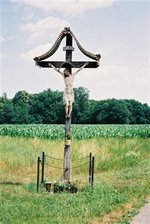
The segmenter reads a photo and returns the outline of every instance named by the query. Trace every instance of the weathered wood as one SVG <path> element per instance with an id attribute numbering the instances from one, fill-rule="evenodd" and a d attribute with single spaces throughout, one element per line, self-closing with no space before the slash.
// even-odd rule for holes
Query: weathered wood
<path id="1" fill-rule="evenodd" d="M 70 139 L 71 137 L 70 138 L 71 126 L 71 116 L 70 118 L 66 118 L 65 127 L 65 139 Z"/>
<path id="2" fill-rule="evenodd" d="M 72 59 L 72 50 L 70 49 L 66 49 L 66 61 L 70 61 L 71 63 Z M 66 46 L 68 46 L 72 47 L 72 35 L 71 37 L 68 33 L 66 36 Z"/>
<path id="3" fill-rule="evenodd" d="M 70 138 L 71 140 L 71 116 L 70 118 L 66 118 L 65 129 L 65 139 L 64 154 L 64 180 L 70 181 L 70 171 L 71 157 L 70 153 L 71 149 L 70 146 L 71 142 Z"/>
<path id="4" fill-rule="evenodd" d="M 50 67 L 49 63 L 53 65 L 54 67 L 59 68 L 67 68 L 65 67 L 79 68 L 85 64 L 87 62 L 85 61 L 74 61 L 68 62 L 70 61 L 66 62 L 68 61 L 39 61 L 41 62 L 36 62 L 36 66 L 37 65 L 44 68 L 51 68 L 51 65 Z M 88 64 L 84 67 L 87 68 L 96 68 L 100 65 L 95 61 L 89 61 L 89 62 L 87 61 Z"/>
<path id="5" fill-rule="evenodd" d="M 70 162 L 71 164 L 70 157 L 70 145 L 65 145 L 64 150 L 64 180 L 69 181 L 70 181 Z"/>
<path id="6" fill-rule="evenodd" d="M 60 34 L 52 47 L 45 53 L 39 56 L 35 57 L 34 56 L 34 61 L 41 61 L 46 59 L 50 57 L 56 52 L 60 45 L 60 44 L 64 37 L 66 37 L 69 41 L 69 37 L 70 37 L 72 41 L 72 37 L 76 43 L 77 46 L 82 53 L 88 57 L 94 60 L 99 61 L 101 57 L 101 55 L 99 54 L 94 54 L 90 52 L 89 52 L 83 48 L 75 36 L 72 32 L 69 27 L 65 27 L 63 31 Z M 64 46 L 63 50 L 71 50 L 73 51 L 74 49 L 68 42 L 65 47 Z"/>
<path id="7" fill-rule="evenodd" d="M 71 152 L 70 152 L 71 150 L 70 143 L 68 145 L 68 141 L 69 139 L 69 143 L 70 141 L 71 136 L 70 138 L 71 133 L 70 135 L 71 127 L 71 117 L 68 118 L 66 118 L 65 127 L 65 139 L 64 156 L 64 180 L 70 181 L 70 170 L 71 158 L 71 154 L 70 156 Z M 71 62 L 72 60 L 72 51 L 69 47 L 67 50 L 66 48 L 66 61 Z M 72 36 L 68 35 L 66 37 L 66 46 L 71 46 L 72 48 Z M 69 70 L 70 74 L 72 74 L 72 68 L 70 65 Z"/>

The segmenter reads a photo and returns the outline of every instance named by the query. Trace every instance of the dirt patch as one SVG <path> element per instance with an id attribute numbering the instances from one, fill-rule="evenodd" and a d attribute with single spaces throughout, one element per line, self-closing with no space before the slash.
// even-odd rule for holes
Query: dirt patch
<path id="1" fill-rule="evenodd" d="M 128 212 L 132 210 L 133 206 L 133 204 L 126 204 L 126 205 L 121 207 L 121 208 L 115 210 L 110 213 L 103 216 L 104 217 L 94 219 L 92 223 L 93 224 L 111 224 L 115 222 L 120 220 L 121 219 L 123 215 L 127 214 Z"/>
<path id="2" fill-rule="evenodd" d="M 5 169 L 7 166 L 5 162 L 0 162 L 0 169 Z"/>
<path id="3" fill-rule="evenodd" d="M 133 203 L 129 203 L 125 205 L 118 209 L 114 210 L 110 213 L 107 214 L 102 217 L 99 218 L 95 218 L 92 222 L 92 224 L 111 224 L 115 223 L 114 224 L 119 221 L 125 216 L 131 212 L 132 210 L 133 208 L 134 210 L 136 203 L 137 205 L 137 199 L 135 199 L 135 200 L 131 202 Z M 148 212 L 145 215 L 146 218 L 149 213 L 149 210 L 148 211 L 147 208 L 148 206 L 148 210 L 150 207 L 150 196 L 149 194 L 146 198 L 146 199 L 148 202 L 149 203 L 145 205 L 146 207 L 146 212 Z M 141 222 L 144 224 L 146 223 L 145 222 Z M 145 224 L 147 224 L 149 224 L 150 222 L 148 222 L 148 223 Z M 133 218 L 132 220 L 134 220 Z M 133 224 L 135 224 L 134 222 Z M 137 222 L 136 224 L 138 224 Z"/>

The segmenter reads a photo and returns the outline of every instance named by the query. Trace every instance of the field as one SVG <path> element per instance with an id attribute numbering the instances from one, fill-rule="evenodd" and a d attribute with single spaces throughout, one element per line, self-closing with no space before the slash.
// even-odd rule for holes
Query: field
<path id="1" fill-rule="evenodd" d="M 110 137 L 134 138 L 150 138 L 150 125 L 72 125 L 72 138 L 78 140 L 90 139 L 94 138 L 103 137 L 105 138 Z M 18 137 L 31 138 L 35 138 L 35 137 L 44 139 L 55 140 L 60 140 L 64 139 L 64 125 L 40 125 L 34 124 L 36 125 L 0 125 L 0 135 L 5 136 Z"/>
<path id="2" fill-rule="evenodd" d="M 95 156 L 95 180 L 93 192 L 88 186 L 88 164 L 82 167 L 72 170 L 72 180 L 78 187 L 78 194 L 49 194 L 42 190 L 36 194 L 36 166 L 37 158 L 44 150 L 47 155 L 58 158 L 63 158 L 63 148 L 64 126 L 51 125 L 0 125 L 0 131 L 0 195 L 1 199 L 0 210 L 0 224 L 27 224 L 31 223 L 54 224 L 79 224 L 81 223 L 86 224 L 90 223 L 95 224 L 101 223 L 102 224 L 106 223 L 125 224 L 129 223 L 133 215 L 135 215 L 139 207 L 143 204 L 150 193 L 150 164 L 149 160 L 150 156 L 150 126 L 147 125 L 135 126 L 114 125 L 98 126 L 73 125 L 72 130 L 72 146 L 71 144 L 72 165 L 76 167 L 76 159 L 85 157 L 85 165 L 88 160 L 89 153 L 92 152 Z M 62 177 L 62 169 L 46 166 L 46 180 L 60 180 Z M 52 160 L 51 163 L 53 166 L 62 167 L 61 160 L 56 163 Z"/>

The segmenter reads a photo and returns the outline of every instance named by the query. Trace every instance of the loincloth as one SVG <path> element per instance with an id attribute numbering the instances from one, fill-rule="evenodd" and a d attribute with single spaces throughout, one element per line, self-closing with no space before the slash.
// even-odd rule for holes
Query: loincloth
<path id="1" fill-rule="evenodd" d="M 74 101 L 74 92 L 70 93 L 71 94 L 64 93 L 63 98 L 63 104 L 65 105 L 69 105 L 73 103 Z"/>

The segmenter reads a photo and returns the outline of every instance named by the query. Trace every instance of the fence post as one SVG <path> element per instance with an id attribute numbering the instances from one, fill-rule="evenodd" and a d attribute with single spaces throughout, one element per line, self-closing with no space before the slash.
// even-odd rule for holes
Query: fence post
<path id="1" fill-rule="evenodd" d="M 40 170 L 40 157 L 38 157 L 37 164 L 37 193 L 39 190 L 39 184 Z"/>
<path id="2" fill-rule="evenodd" d="M 42 152 L 42 170 L 41 183 L 45 182 L 44 181 L 44 170 L 45 158 L 45 154 L 46 153 Z"/>
<path id="3" fill-rule="evenodd" d="M 89 185 L 91 185 L 91 179 L 92 171 L 91 173 L 92 169 L 92 153 L 90 151 L 89 162 Z"/>
<path id="4" fill-rule="evenodd" d="M 94 183 L 94 169 L 95 157 L 93 155 L 92 160 L 92 170 L 91 183 L 91 187 L 93 187 Z"/>

